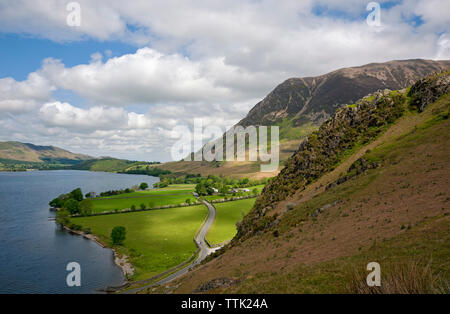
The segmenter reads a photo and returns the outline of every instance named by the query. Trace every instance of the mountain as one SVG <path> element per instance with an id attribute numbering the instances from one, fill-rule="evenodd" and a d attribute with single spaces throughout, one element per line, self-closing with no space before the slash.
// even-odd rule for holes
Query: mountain
<path id="1" fill-rule="evenodd" d="M 236 124 L 246 127 L 250 125 L 278 125 L 280 129 L 280 161 L 285 161 L 293 154 L 300 143 L 310 134 L 314 131 L 340 107 L 353 103 L 364 96 L 379 90 L 389 89 L 394 90 L 401 89 L 411 85 L 416 81 L 432 73 L 450 68 L 450 60 L 439 61 L 414 59 L 379 63 L 373 63 L 361 66 L 341 69 L 316 77 L 292 78 L 285 81 L 279 85 L 262 100 L 253 107 L 246 116 Z M 246 176 L 251 177 L 265 175 L 273 176 L 277 173 L 259 173 L 259 166 L 257 162 L 227 162 L 215 163 L 186 161 L 188 162 L 172 162 L 161 165 L 161 168 L 175 172 L 200 173 L 204 175 L 220 173 L 238 177 Z"/>
<path id="2" fill-rule="evenodd" d="M 93 159 L 91 156 L 80 154 L 76 154 L 60 148 L 52 146 L 41 146 L 28 143 L 24 143 L 11 141 L 9 142 L 0 142 L 0 159 L 11 161 L 27 162 L 46 163 L 75 164 L 84 160 Z"/>
<path id="3" fill-rule="evenodd" d="M 415 59 L 411 60 L 392 61 L 383 63 L 373 63 L 361 66 L 341 69 L 316 77 L 292 78 L 285 81 L 279 85 L 261 101 L 252 108 L 245 118 L 237 124 L 245 127 L 251 125 L 274 125 L 291 118 L 292 126 L 297 127 L 311 122 L 319 124 L 330 117 L 342 105 L 350 104 L 370 93 L 384 89 L 398 90 L 409 86 L 419 79 L 432 73 L 450 68 L 450 60 L 439 61 Z"/>
<path id="4" fill-rule="evenodd" d="M 287 161 L 283 170 L 266 185 L 253 208 L 238 225 L 237 235 L 231 242 L 181 278 L 158 288 L 148 289 L 147 293 L 420 293 L 450 293 L 450 280 L 449 256 L 450 240 L 448 232 L 450 224 L 449 186 L 450 108 L 450 70 L 420 79 L 410 87 L 395 91 L 378 91 L 339 109 L 302 143 Z M 381 287 L 368 287 L 366 283 L 368 262 L 378 262 L 381 268 Z"/>

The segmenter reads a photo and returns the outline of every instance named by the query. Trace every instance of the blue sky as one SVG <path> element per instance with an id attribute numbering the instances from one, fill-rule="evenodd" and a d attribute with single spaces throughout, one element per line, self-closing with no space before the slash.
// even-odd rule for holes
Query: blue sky
<path id="1" fill-rule="evenodd" d="M 450 59 L 449 19 L 450 1 L 433 0 L 379 1 L 381 7 L 380 26 L 371 26 L 366 23 L 368 0 L 306 0 L 216 1 L 212 0 L 184 1 L 135 0 L 124 3 L 118 0 L 100 1 L 80 0 L 80 26 L 68 26 L 67 1 L 25 0 L 3 0 L 0 6 L 0 140 L 18 140 L 44 145 L 54 145 L 74 151 L 99 156 L 106 155 L 131 159 L 167 161 L 171 159 L 170 150 L 177 137 L 175 127 L 184 125 L 191 127 L 195 118 L 203 119 L 205 125 L 211 124 L 224 130 L 244 117 L 248 111 L 277 85 L 287 78 L 320 75 L 339 68 L 392 60 L 416 58 L 435 59 Z"/>
<path id="2" fill-rule="evenodd" d="M 61 59 L 66 66 L 71 66 L 89 63 L 92 54 L 99 52 L 111 51 L 111 57 L 119 56 L 125 54 L 136 52 L 137 46 L 119 41 L 99 41 L 92 39 L 78 41 L 62 42 L 57 42 L 47 39 L 24 34 L 0 33 L 0 40 L 2 48 L 0 51 L 0 77 L 5 77 L 10 76 L 17 80 L 24 80 L 30 72 L 33 72 L 39 69 L 43 60 L 50 57 L 57 59 Z"/>

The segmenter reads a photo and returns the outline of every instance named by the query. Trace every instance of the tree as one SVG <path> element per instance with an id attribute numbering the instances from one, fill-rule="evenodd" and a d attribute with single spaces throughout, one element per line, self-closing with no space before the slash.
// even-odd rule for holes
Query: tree
<path id="1" fill-rule="evenodd" d="M 141 210 L 145 210 L 146 209 L 146 205 L 144 203 L 140 204 L 140 206 Z"/>
<path id="2" fill-rule="evenodd" d="M 196 188 L 196 192 L 200 195 L 205 195 L 207 194 L 207 190 L 205 185 L 203 185 L 205 184 L 201 182 L 197 184 L 195 190 Z"/>
<path id="3" fill-rule="evenodd" d="M 219 193 L 222 195 L 226 195 L 229 189 L 226 185 L 224 185 L 219 189 Z"/>
<path id="4" fill-rule="evenodd" d="M 56 213 L 56 217 L 55 219 L 56 223 L 60 225 L 61 227 L 69 224 L 70 222 L 70 218 L 69 220 L 70 215 L 68 211 L 66 210 L 61 210 Z"/>
<path id="5" fill-rule="evenodd" d="M 144 182 L 140 184 L 139 188 L 142 190 L 144 190 L 148 188 L 149 187 L 147 183 Z"/>
<path id="6" fill-rule="evenodd" d="M 63 200 L 62 196 L 60 196 L 56 198 L 49 202 L 49 205 L 53 208 L 62 208 L 64 204 L 64 198 Z"/>
<path id="7" fill-rule="evenodd" d="M 255 187 L 252 191 L 253 194 L 256 195 L 258 194 L 258 189 L 256 188 Z"/>
<path id="8" fill-rule="evenodd" d="M 186 203 L 189 204 L 191 204 L 191 200 L 189 197 L 187 200 L 186 198 Z"/>
<path id="9" fill-rule="evenodd" d="M 83 196 L 82 192 L 80 188 L 78 188 L 74 190 L 70 193 L 71 198 L 75 199 L 77 201 L 81 201 L 83 200 Z"/>
<path id="10" fill-rule="evenodd" d="M 78 203 L 79 213 L 82 215 L 88 215 L 92 214 L 93 208 L 93 204 L 91 200 L 89 199 L 85 199 Z"/>
<path id="11" fill-rule="evenodd" d="M 131 209 L 130 207 L 131 211 L 135 211 L 136 210 L 136 206 L 134 205 L 135 204 L 131 205 Z"/>
<path id="12" fill-rule="evenodd" d="M 121 226 L 117 226 L 113 228 L 111 232 L 111 237 L 113 244 L 118 245 L 122 244 L 126 237 L 126 231 L 125 227 Z"/>
<path id="13" fill-rule="evenodd" d="M 79 213 L 79 206 L 78 202 L 74 199 L 71 198 L 71 199 L 66 200 L 64 203 L 63 208 L 69 212 L 72 215 Z"/>

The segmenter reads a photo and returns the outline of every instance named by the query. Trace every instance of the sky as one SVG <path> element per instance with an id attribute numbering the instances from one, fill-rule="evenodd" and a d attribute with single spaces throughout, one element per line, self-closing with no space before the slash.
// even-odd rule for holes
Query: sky
<path id="1" fill-rule="evenodd" d="M 378 1 L 380 24 L 374 25 L 366 20 L 374 9 L 366 10 L 370 1 L 352 0 L 294 0 L 181 0 L 127 0 L 78 0 L 75 5 L 63 0 L 0 0 L 0 141 L 19 141 L 42 145 L 51 145 L 97 157 L 102 156 L 151 161 L 171 161 L 171 146 L 180 136 L 175 130 L 178 125 L 192 127 L 195 119 L 202 119 L 204 126 L 213 125 L 225 130 L 243 118 L 251 108 L 279 84 L 288 78 L 321 75 L 339 68 L 393 60 L 418 58 L 431 59 L 450 59 L 450 0 L 424 0 Z"/>

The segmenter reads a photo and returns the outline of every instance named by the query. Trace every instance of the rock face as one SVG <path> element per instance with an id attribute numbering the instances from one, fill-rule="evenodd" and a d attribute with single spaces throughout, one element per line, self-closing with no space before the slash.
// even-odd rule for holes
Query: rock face
<path id="1" fill-rule="evenodd" d="M 369 163 L 365 158 L 360 158 L 354 162 L 350 167 L 347 174 L 343 176 L 342 176 L 337 180 L 336 181 L 329 184 L 324 188 L 328 190 L 337 186 L 349 180 L 350 179 L 359 175 L 370 169 L 374 169 L 378 167 L 379 166 L 377 162 L 373 162 Z"/>
<path id="2" fill-rule="evenodd" d="M 450 68 L 450 61 L 437 61 L 416 59 L 412 60 L 394 61 L 383 63 L 373 63 L 357 67 L 340 69 L 327 74 L 315 77 L 293 78 L 287 80 L 279 85 L 260 102 L 253 107 L 245 118 L 237 124 L 245 127 L 251 125 L 273 125 L 285 118 L 292 118 L 295 127 L 310 122 L 319 124 L 334 114 L 335 110 L 345 104 L 352 104 L 357 100 L 377 90 L 384 89 L 398 90 L 409 86 L 418 80 L 432 73 L 441 71 Z"/>
<path id="3" fill-rule="evenodd" d="M 263 189 L 262 193 L 257 199 L 254 207 L 238 226 L 237 239 L 259 231 L 270 225 L 275 218 L 273 216 L 267 215 L 277 202 L 284 200 L 298 190 L 302 190 L 309 184 L 327 172 L 331 171 L 340 161 L 345 151 L 350 149 L 357 145 L 365 145 L 374 139 L 386 126 L 402 116 L 408 105 L 417 106 L 421 111 L 427 105 L 449 91 L 450 72 L 442 72 L 418 81 L 412 86 L 408 94 L 404 91 L 378 91 L 360 100 L 355 104 L 338 109 L 332 117 L 323 123 L 319 130 L 313 133 L 303 142 L 295 153 L 287 161 L 283 170 Z M 357 160 L 348 171 L 350 177 L 355 173 L 360 173 L 370 168 L 377 167 L 377 164 L 367 164 L 365 160 Z"/>
<path id="4" fill-rule="evenodd" d="M 413 96 L 412 98 L 411 105 L 417 107 L 421 113 L 427 105 L 435 101 L 442 95 L 450 92 L 450 80 L 449 71 L 447 71 L 420 80 L 415 84 L 411 88 L 409 94 Z"/>
<path id="5" fill-rule="evenodd" d="M 202 284 L 196 289 L 192 293 L 205 292 L 213 289 L 229 287 L 230 286 L 238 283 L 241 281 L 228 278 L 222 277 L 224 278 L 218 278 L 214 279 Z"/>

